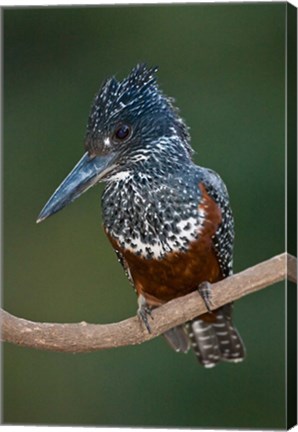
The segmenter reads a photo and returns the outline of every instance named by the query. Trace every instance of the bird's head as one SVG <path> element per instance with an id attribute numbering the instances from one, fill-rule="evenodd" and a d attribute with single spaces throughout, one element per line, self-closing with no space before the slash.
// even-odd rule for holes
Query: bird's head
<path id="1" fill-rule="evenodd" d="M 88 120 L 85 142 L 86 152 L 78 163 L 53 194 L 39 215 L 37 222 L 40 222 L 58 211 L 77 198 L 85 191 L 98 182 L 115 178 L 119 178 L 119 173 L 125 172 L 143 159 L 148 159 L 152 153 L 158 158 L 158 151 L 169 155 L 169 149 L 166 143 L 174 139 L 179 152 L 187 158 L 191 157 L 192 151 L 189 142 L 189 136 L 187 127 L 180 117 L 172 99 L 164 95 L 158 86 L 156 79 L 157 68 L 148 68 L 144 63 L 136 66 L 126 78 L 119 82 L 113 77 L 105 81 L 94 100 Z M 164 143 L 162 148 L 160 142 Z"/>

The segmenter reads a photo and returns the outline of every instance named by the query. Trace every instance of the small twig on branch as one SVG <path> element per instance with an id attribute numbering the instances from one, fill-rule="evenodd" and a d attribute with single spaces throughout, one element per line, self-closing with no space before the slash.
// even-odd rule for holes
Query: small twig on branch
<path id="1" fill-rule="evenodd" d="M 1 310 L 2 332 L 2 340 L 22 346 L 51 351 L 70 352 L 88 352 L 122 346 L 138 344 L 151 339 L 171 328 L 192 319 L 207 311 L 205 306 L 197 291 L 183 297 L 173 300 L 153 311 L 152 334 L 148 333 L 137 317 L 130 318 L 120 322 L 111 324 L 89 324 L 85 322 L 68 324 L 52 323 L 39 323 L 16 317 L 5 311 Z M 254 266 L 217 283 L 212 285 L 212 297 L 213 309 L 235 300 L 287 278 L 296 283 L 297 263 L 296 258 L 288 254 L 284 253 Z"/>

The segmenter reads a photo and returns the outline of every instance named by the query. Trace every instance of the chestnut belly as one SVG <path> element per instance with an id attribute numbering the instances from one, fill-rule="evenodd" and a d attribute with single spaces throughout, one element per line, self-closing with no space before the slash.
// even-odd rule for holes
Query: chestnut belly
<path id="1" fill-rule="evenodd" d="M 144 296 L 149 304 L 154 305 L 158 305 L 177 297 L 182 296 L 196 290 L 199 284 L 204 281 L 208 281 L 212 283 L 222 279 L 220 267 L 210 238 L 201 238 L 192 243 L 186 252 L 172 252 L 166 255 L 161 259 L 147 259 L 143 257 L 135 255 L 133 252 L 122 249 L 110 238 L 113 245 L 122 255 L 128 268 L 135 287 L 138 294 Z"/>

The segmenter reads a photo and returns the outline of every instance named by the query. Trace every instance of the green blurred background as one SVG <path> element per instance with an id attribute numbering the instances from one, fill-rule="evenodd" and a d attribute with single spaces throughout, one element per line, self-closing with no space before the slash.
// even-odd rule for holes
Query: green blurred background
<path id="1" fill-rule="evenodd" d="M 284 251 L 284 153 L 285 117 L 284 92 L 285 3 L 257 3 L 253 4 L 214 4 L 117 7 L 6 9 L 3 14 L 4 79 L 3 190 L 4 248 L 3 305 L 9 312 L 31 320 L 61 322 L 87 321 L 97 323 L 115 322 L 136 314 L 136 298 L 102 232 L 99 197 L 103 186 L 94 188 L 65 210 L 39 225 L 34 223 L 40 210 L 60 182 L 82 155 L 85 127 L 92 99 L 105 78 L 114 74 L 119 78 L 123 78 L 138 61 L 145 61 L 150 65 L 159 65 L 159 81 L 165 93 L 174 97 L 191 130 L 196 162 L 219 171 L 228 186 L 236 222 L 235 272 Z M 284 285 L 278 284 L 237 301 L 234 319 L 247 347 L 247 359 L 241 365 L 221 364 L 210 371 L 200 367 L 192 354 L 180 355 L 169 349 L 162 337 L 138 346 L 87 354 L 66 354 L 36 351 L 6 344 L 3 350 L 3 422 L 18 424 L 56 424 L 124 426 L 247 428 L 285 428 Z"/>

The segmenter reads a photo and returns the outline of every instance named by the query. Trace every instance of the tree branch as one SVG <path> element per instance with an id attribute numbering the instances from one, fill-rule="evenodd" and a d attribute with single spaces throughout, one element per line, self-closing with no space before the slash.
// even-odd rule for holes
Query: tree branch
<path id="1" fill-rule="evenodd" d="M 69 352 L 88 352 L 129 345 L 139 344 L 155 337 L 175 326 L 183 323 L 205 312 L 206 308 L 197 291 L 183 297 L 173 300 L 153 311 L 152 334 L 148 333 L 137 317 L 130 318 L 117 323 L 100 325 L 83 322 L 70 324 L 50 323 L 39 323 L 16 317 L 1 309 L 2 333 L 1 331 L 2 340 L 25 347 L 52 351 Z M 297 259 L 289 254 L 283 253 L 256 265 L 217 283 L 212 285 L 212 301 L 214 309 L 287 278 L 291 281 L 296 282 L 297 267 Z"/>

